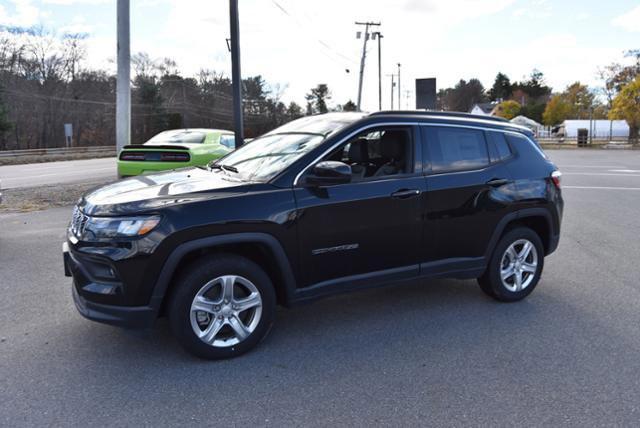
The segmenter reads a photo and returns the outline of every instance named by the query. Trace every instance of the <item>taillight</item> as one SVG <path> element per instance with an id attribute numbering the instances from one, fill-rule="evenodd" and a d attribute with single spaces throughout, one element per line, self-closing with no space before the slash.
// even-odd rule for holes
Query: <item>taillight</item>
<path id="1" fill-rule="evenodd" d="M 551 175 L 551 179 L 558 190 L 561 188 L 561 180 L 562 174 L 560 171 L 556 170 L 557 171 L 553 171 Z"/>
<path id="2" fill-rule="evenodd" d="M 120 156 L 120 160 L 127 161 L 144 161 L 145 159 L 145 155 L 144 153 L 136 152 L 129 152 L 123 151 Z"/>
<path id="3" fill-rule="evenodd" d="M 186 162 L 190 160 L 190 158 L 189 154 L 185 153 L 162 153 L 161 157 L 161 161 L 172 162 Z"/>

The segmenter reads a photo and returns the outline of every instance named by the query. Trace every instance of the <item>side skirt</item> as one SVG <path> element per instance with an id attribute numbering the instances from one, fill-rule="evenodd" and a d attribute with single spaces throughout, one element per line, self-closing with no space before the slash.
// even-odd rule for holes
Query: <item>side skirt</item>
<path id="1" fill-rule="evenodd" d="M 292 304 L 307 303 L 325 297 L 358 290 L 374 288 L 392 285 L 411 280 L 441 278 L 470 279 L 480 277 L 486 268 L 486 261 L 484 257 L 476 258 L 456 258 L 401 267 L 350 276 L 321 282 L 305 288 L 296 290 Z"/>

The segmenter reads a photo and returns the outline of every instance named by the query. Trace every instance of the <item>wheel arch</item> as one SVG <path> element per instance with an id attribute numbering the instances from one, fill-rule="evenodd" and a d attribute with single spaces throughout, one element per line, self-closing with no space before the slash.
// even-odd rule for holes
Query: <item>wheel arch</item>
<path id="1" fill-rule="evenodd" d="M 506 231 L 518 226 L 525 226 L 535 231 L 543 242 L 545 256 L 553 252 L 557 246 L 557 238 L 554 237 L 552 217 L 548 210 L 541 208 L 529 208 L 510 213 L 503 218 L 495 229 L 487 249 L 485 256 L 486 260 L 489 260 L 499 240 Z"/>
<path id="2" fill-rule="evenodd" d="M 158 313 L 162 312 L 174 283 L 174 279 L 193 261 L 205 255 L 219 253 L 228 253 L 246 257 L 260 265 L 271 279 L 274 285 L 278 303 L 288 307 L 293 302 L 295 290 L 295 279 L 291 265 L 281 244 L 274 236 L 264 233 L 237 233 L 232 234 L 208 237 L 185 242 L 174 249 L 165 262 L 156 283 L 152 294 L 151 305 Z"/>

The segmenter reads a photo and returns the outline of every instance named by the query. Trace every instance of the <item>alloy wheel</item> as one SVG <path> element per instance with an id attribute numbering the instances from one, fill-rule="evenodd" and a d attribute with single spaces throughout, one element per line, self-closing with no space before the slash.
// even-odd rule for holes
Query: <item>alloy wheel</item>
<path id="1" fill-rule="evenodd" d="M 503 255 L 500 266 L 500 277 L 505 288 L 512 292 L 519 292 L 525 289 L 532 283 L 538 268 L 538 255 L 534 244 L 530 241 L 526 239 L 518 239 L 509 246 Z"/>
<path id="2" fill-rule="evenodd" d="M 193 299 L 190 310 L 190 318 L 191 326 L 196 336 L 209 345 L 216 347 L 227 347 L 236 345 L 246 339 L 256 328 L 260 321 L 262 313 L 262 296 L 254 284 L 243 276 L 229 275 L 224 275 L 211 280 L 200 289 Z"/>

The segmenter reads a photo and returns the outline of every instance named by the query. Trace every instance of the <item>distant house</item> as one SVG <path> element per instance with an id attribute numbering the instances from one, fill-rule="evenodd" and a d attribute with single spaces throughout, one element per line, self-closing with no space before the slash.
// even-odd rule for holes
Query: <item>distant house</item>
<path id="1" fill-rule="evenodd" d="M 559 137 L 570 138 L 577 138 L 578 129 L 584 129 L 589 130 L 591 125 L 591 133 L 594 138 L 621 138 L 625 139 L 629 137 L 629 126 L 625 120 L 595 120 L 591 121 L 587 120 L 566 120 L 560 125 L 553 128 L 552 135 Z"/>
<path id="2" fill-rule="evenodd" d="M 499 103 L 496 102 L 490 102 L 486 103 L 481 103 L 475 104 L 470 111 L 471 114 L 488 116 L 495 115 L 495 109 Z"/>

